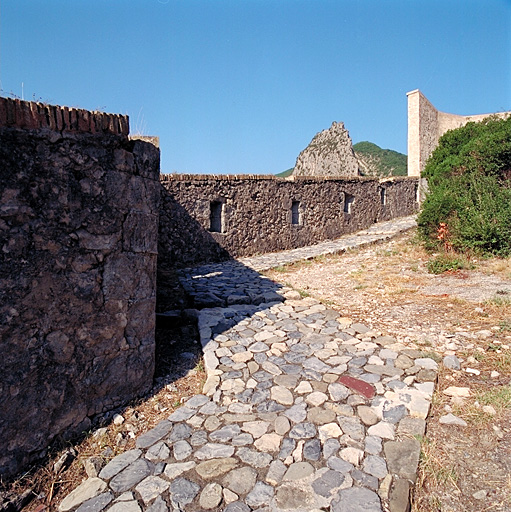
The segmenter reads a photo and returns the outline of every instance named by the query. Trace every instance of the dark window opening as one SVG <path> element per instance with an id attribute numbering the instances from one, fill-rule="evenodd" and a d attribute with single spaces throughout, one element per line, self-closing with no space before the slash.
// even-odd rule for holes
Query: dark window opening
<path id="1" fill-rule="evenodd" d="M 216 232 L 220 233 L 224 231 L 222 230 L 223 218 L 223 204 L 218 201 L 214 201 L 210 203 L 210 225 L 209 232 Z"/>
<path id="2" fill-rule="evenodd" d="M 300 223 L 300 213 L 299 209 L 300 203 L 299 201 L 294 201 L 292 202 L 291 213 L 292 213 L 291 217 L 292 217 L 291 221 L 293 225 L 299 225 Z"/>
<path id="3" fill-rule="evenodd" d="M 345 193 L 344 206 L 344 213 L 349 214 L 353 213 L 352 212 L 352 206 L 354 202 L 355 197 L 349 194 Z"/>
<path id="4" fill-rule="evenodd" d="M 386 205 L 386 199 L 387 201 L 386 193 L 386 189 L 384 188 L 380 188 L 380 199 L 381 205 Z"/>

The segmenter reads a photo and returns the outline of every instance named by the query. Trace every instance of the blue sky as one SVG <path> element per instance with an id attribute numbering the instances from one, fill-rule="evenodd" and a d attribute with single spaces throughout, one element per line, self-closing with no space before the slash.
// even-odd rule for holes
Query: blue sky
<path id="1" fill-rule="evenodd" d="M 160 136 L 162 172 L 275 174 L 293 166 L 298 155 L 316 133 L 330 126 L 333 121 L 343 121 L 354 142 L 366 140 L 406 154 L 407 120 L 406 92 L 419 88 L 439 110 L 464 115 L 511 110 L 511 0 L 2 0 L 0 4 L 0 89 L 6 94 L 58 104 L 130 115 L 131 131 Z"/>

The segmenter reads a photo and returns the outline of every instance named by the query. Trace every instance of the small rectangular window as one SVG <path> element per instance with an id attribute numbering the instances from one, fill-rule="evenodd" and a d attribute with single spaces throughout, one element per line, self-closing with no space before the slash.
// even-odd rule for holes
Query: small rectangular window
<path id="1" fill-rule="evenodd" d="M 223 203 L 219 201 L 212 201 L 210 204 L 210 225 L 209 232 L 216 232 L 220 233 L 223 232 L 222 225 L 223 227 Z"/>
<path id="2" fill-rule="evenodd" d="M 380 187 L 380 199 L 381 205 L 386 205 L 386 199 L 387 201 L 386 193 L 386 189 L 382 187 L 381 189 Z"/>
<path id="3" fill-rule="evenodd" d="M 349 214 L 353 213 L 352 212 L 352 206 L 354 202 L 355 197 L 347 193 L 345 193 L 344 204 L 344 213 Z"/>
<path id="4" fill-rule="evenodd" d="M 291 221 L 293 225 L 299 225 L 300 223 L 300 210 L 299 212 L 300 202 L 298 201 L 293 201 L 291 211 L 292 217 Z"/>

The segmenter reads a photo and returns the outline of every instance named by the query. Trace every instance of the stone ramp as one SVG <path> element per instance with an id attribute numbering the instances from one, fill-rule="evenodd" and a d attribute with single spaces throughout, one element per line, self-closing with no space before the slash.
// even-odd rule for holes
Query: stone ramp
<path id="1" fill-rule="evenodd" d="M 416 226 L 416 215 L 400 218 L 372 225 L 368 229 L 333 240 L 322 242 L 312 246 L 252 257 L 242 258 L 239 261 L 249 268 L 258 271 L 262 271 L 282 265 L 315 258 L 321 256 L 340 253 L 370 244 L 382 242 L 391 238 Z"/>
<path id="2" fill-rule="evenodd" d="M 60 511 L 191 511 L 208 510 L 228 512 L 272 511 L 397 512 L 406 510 L 411 486 L 415 481 L 420 451 L 419 436 L 423 435 L 436 377 L 436 362 L 363 324 L 354 324 L 312 298 L 303 298 L 295 291 L 260 277 L 253 269 L 234 261 L 184 272 L 181 277 L 190 294 L 200 296 L 209 293 L 223 304 L 198 311 L 199 328 L 208 378 L 202 394 L 190 399 L 167 419 L 137 439 L 137 448 L 117 456 L 102 469 L 98 478 L 90 478 L 61 502 Z"/>

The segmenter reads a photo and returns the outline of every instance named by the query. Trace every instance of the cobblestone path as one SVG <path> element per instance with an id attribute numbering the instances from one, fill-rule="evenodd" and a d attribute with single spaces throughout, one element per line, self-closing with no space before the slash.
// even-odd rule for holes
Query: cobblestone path
<path id="1" fill-rule="evenodd" d="M 312 298 L 301 298 L 299 293 L 261 276 L 257 270 L 320 254 L 321 250 L 333 253 L 388 237 L 415 224 L 412 217 L 374 226 L 365 232 L 309 248 L 189 269 L 181 273 L 182 284 L 195 301 L 207 379 L 203 393 L 194 397 L 150 431 L 138 436 L 136 447 L 112 459 L 95 478 L 89 478 L 62 501 L 59 511 L 99 512 L 168 511 L 278 512 L 282 511 L 379 512 L 407 511 L 409 490 L 415 481 L 420 449 L 417 437 L 423 435 L 436 377 L 437 363 L 380 332 L 371 331 L 364 324 L 354 324 Z"/>

